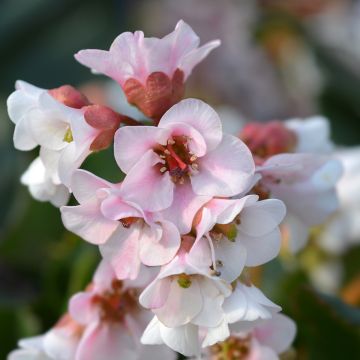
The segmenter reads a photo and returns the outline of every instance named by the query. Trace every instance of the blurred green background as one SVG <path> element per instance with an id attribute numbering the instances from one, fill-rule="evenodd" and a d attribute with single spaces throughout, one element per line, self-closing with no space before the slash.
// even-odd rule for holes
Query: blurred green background
<path id="1" fill-rule="evenodd" d="M 13 90 L 15 80 L 22 79 L 40 87 L 52 88 L 65 84 L 88 86 L 88 81 L 105 78 L 96 77 L 74 60 L 73 54 L 83 48 L 107 48 L 118 34 L 126 30 L 146 29 L 148 35 L 164 35 L 172 29 L 178 19 L 182 18 L 201 34 L 203 42 L 217 37 L 223 39 L 223 45 L 195 70 L 188 87 L 187 94 L 202 98 L 217 106 L 227 105 L 241 113 L 241 118 L 262 121 L 322 113 L 330 118 L 334 142 L 343 145 L 360 145 L 360 24 L 358 28 L 358 37 L 349 38 L 348 49 L 326 42 L 313 28 L 310 22 L 329 11 L 329 6 L 340 6 L 335 11 L 353 14 L 353 7 L 360 8 L 356 1 L 241 1 L 203 1 L 39 0 L 2 0 L 0 4 L 0 164 L 1 168 L 0 187 L 0 360 L 16 345 L 17 339 L 40 333 L 51 327 L 65 310 L 69 296 L 82 288 L 89 280 L 99 257 L 97 249 L 64 230 L 58 210 L 47 203 L 36 202 L 19 182 L 19 177 L 37 155 L 36 151 L 24 153 L 14 150 L 12 142 L 13 127 L 6 113 L 6 98 Z M 270 298 L 284 307 L 285 312 L 294 318 L 300 328 L 296 344 L 298 359 L 360 359 L 360 313 L 357 307 L 360 303 L 359 277 L 360 247 L 355 245 L 339 257 L 344 267 L 344 275 L 338 291 L 331 295 L 320 294 L 311 284 L 309 277 L 310 259 L 323 256 L 314 239 L 308 248 L 297 259 L 287 254 L 269 264 L 263 269 L 254 272 L 254 278 Z M 110 180 L 119 180 L 121 175 L 114 165 L 111 149 L 87 159 L 85 167 Z M 345 285 L 349 287 L 352 298 L 342 296 Z M 330 17 L 326 26 L 330 27 L 335 20 Z M 299 65 L 298 59 L 310 59 Z M 314 86 L 312 80 L 320 78 Z"/>

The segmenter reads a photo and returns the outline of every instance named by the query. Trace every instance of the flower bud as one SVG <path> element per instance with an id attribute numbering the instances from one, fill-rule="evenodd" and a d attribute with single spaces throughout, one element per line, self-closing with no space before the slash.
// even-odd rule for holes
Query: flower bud
<path id="1" fill-rule="evenodd" d="M 293 151 L 297 142 L 297 138 L 295 133 L 287 128 L 279 121 L 272 121 L 266 124 L 256 123 L 251 123 L 246 125 L 240 133 L 240 137 L 250 149 L 254 156 L 264 159 L 277 154 Z"/>
<path id="2" fill-rule="evenodd" d="M 169 76 L 162 72 L 153 72 L 147 78 L 145 86 L 135 79 L 134 78 L 128 79 L 125 83 L 123 88 L 128 100 L 128 102 L 136 106 L 147 116 L 158 121 L 164 113 L 173 105 L 180 101 L 183 97 L 185 88 L 184 83 L 184 74 L 181 70 L 177 69 L 174 73 L 172 78 L 170 80 Z"/>
<path id="3" fill-rule="evenodd" d="M 50 90 L 49 91 L 50 95 L 58 101 L 64 104 L 65 105 L 70 107 L 79 109 L 90 104 L 89 100 L 79 91 L 73 87 L 69 85 L 64 85 Z"/>

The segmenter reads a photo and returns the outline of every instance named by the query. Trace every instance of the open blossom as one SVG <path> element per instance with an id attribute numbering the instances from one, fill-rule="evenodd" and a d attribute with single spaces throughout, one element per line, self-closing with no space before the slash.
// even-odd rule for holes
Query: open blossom
<path id="1" fill-rule="evenodd" d="M 231 295 L 225 298 L 222 307 L 222 312 L 221 321 L 215 326 L 209 323 L 203 323 L 197 324 L 195 320 L 176 327 L 169 327 L 160 320 L 158 316 L 155 316 L 148 325 L 141 339 L 142 343 L 147 344 L 164 344 L 186 356 L 198 356 L 203 348 L 211 346 L 220 341 L 226 340 L 230 335 L 230 331 L 237 331 L 240 323 L 252 324 L 260 320 L 269 319 L 277 312 L 282 309 L 265 297 L 260 290 L 252 286 L 237 283 L 235 289 Z M 208 316 L 213 316 L 212 314 L 217 308 L 207 308 Z"/>
<path id="2" fill-rule="evenodd" d="M 126 95 L 129 103 L 136 105 L 144 114 L 157 120 L 174 104 L 182 99 L 184 92 L 184 82 L 191 73 L 193 68 L 207 56 L 209 52 L 220 45 L 220 41 L 216 40 L 199 47 L 200 39 L 186 23 L 180 20 L 177 24 L 173 32 L 162 38 L 146 38 L 141 30 L 134 33 L 126 32 L 119 35 L 112 44 L 109 51 L 92 49 L 79 51 L 75 56 L 80 63 L 112 78 L 120 84 Z"/>
<path id="3" fill-rule="evenodd" d="M 207 349 L 202 358 L 208 360 L 232 359 L 233 360 L 280 360 L 279 355 L 288 350 L 295 337 L 296 331 L 295 323 L 289 318 L 282 314 L 274 314 L 272 318 L 251 323 L 245 323 L 244 330 L 235 332 L 225 341 L 214 345 Z"/>
<path id="4" fill-rule="evenodd" d="M 194 194 L 202 196 L 231 196 L 239 194 L 246 189 L 254 174 L 254 164 L 250 151 L 238 138 L 222 133 L 220 118 L 211 107 L 200 100 L 192 99 L 186 99 L 175 105 L 167 111 L 160 121 L 158 127 L 151 127 L 147 126 L 120 128 L 115 135 L 115 158 L 121 170 L 127 174 L 123 183 L 124 191 L 128 193 L 133 201 L 137 202 L 145 209 L 156 211 L 169 207 L 174 201 L 174 189 L 188 182 L 192 183 L 190 188 Z"/>
<path id="5" fill-rule="evenodd" d="M 122 279 L 127 278 L 135 279 L 139 273 L 141 263 L 150 266 L 158 266 L 168 263 L 175 255 L 180 245 L 180 235 L 175 225 L 165 219 L 159 217 L 155 214 L 145 211 L 137 204 L 127 199 L 127 194 L 122 191 L 122 184 L 112 184 L 84 170 L 77 170 L 73 176 L 71 186 L 75 197 L 80 204 L 76 206 L 67 206 L 61 208 L 63 223 L 67 228 L 91 243 L 99 245 L 103 256 L 113 267 L 118 278 Z"/>
<path id="6" fill-rule="evenodd" d="M 312 154 L 279 154 L 268 159 L 264 164 L 264 169 L 259 171 L 263 177 L 261 181 L 261 186 L 269 192 L 272 197 L 283 200 L 286 205 L 288 212 L 286 219 L 287 225 L 290 232 L 290 250 L 297 251 L 304 246 L 308 236 L 308 228 L 312 226 L 322 224 L 327 218 L 332 213 L 338 208 L 338 200 L 336 192 L 336 185 L 342 174 L 342 167 L 340 161 L 324 156 L 315 156 Z"/>
<path id="7" fill-rule="evenodd" d="M 142 288 L 147 284 L 149 278 L 145 273 L 141 280 L 133 283 L 128 283 L 117 280 L 114 273 L 108 264 L 101 262 L 94 276 L 93 281 L 86 290 L 73 296 L 69 303 L 69 314 L 64 315 L 54 327 L 42 336 L 22 340 L 18 343 L 21 349 L 13 351 L 9 356 L 9 360 L 19 360 L 23 359 L 32 360 L 113 360 L 118 359 L 141 360 L 150 359 L 157 360 L 162 357 L 171 360 L 176 358 L 175 353 L 164 347 L 159 346 L 151 347 L 142 345 L 139 340 L 140 336 L 151 316 L 139 305 L 137 297 Z"/>
<path id="8" fill-rule="evenodd" d="M 253 195 L 249 195 L 240 199 L 225 199 L 215 198 L 206 204 L 199 213 L 196 228 L 197 241 L 204 237 L 208 240 L 212 251 L 212 266 L 219 276 L 229 282 L 234 281 L 241 273 L 245 266 L 257 266 L 265 263 L 273 259 L 279 253 L 281 242 L 281 235 L 278 227 L 285 215 L 285 207 L 281 201 L 274 199 L 259 201 L 257 196 Z"/>
<path id="9" fill-rule="evenodd" d="M 46 169 L 50 166 L 54 179 L 54 185 L 62 184 L 69 186 L 72 172 L 79 167 L 88 155 L 93 151 L 100 150 L 110 145 L 114 134 L 121 122 L 121 116 L 108 108 L 90 104 L 78 91 L 69 86 L 63 86 L 59 88 L 50 90 L 41 89 L 19 80 L 16 84 L 17 90 L 9 96 L 7 104 L 10 118 L 15 123 L 14 140 L 15 147 L 20 150 L 31 150 L 40 144 L 40 157 Z"/>
<path id="10" fill-rule="evenodd" d="M 143 292 L 140 297 L 140 302 L 143 306 L 152 310 L 163 324 L 168 327 L 176 327 L 190 323 L 202 326 L 216 326 L 222 321 L 223 313 L 221 307 L 225 297 L 229 296 L 231 292 L 231 288 L 227 283 L 215 276 L 211 270 L 211 260 L 210 251 L 207 243 L 201 241 L 192 245 L 194 239 L 187 237 L 183 239 L 182 246 L 174 259 L 168 264 L 163 267 L 157 277 Z"/>

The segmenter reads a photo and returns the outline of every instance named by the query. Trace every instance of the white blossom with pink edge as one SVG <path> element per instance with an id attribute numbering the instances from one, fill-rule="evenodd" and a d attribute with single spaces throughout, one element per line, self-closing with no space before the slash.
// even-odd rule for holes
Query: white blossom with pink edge
<path id="1" fill-rule="evenodd" d="M 226 340 L 230 335 L 230 329 L 240 321 L 248 323 L 271 318 L 274 314 L 282 309 L 265 297 L 262 292 L 253 286 L 249 286 L 238 283 L 233 293 L 224 300 L 222 308 L 223 314 L 222 320 L 217 326 L 213 326 L 209 323 L 205 325 L 200 325 L 195 322 L 189 322 L 183 325 L 174 327 L 167 327 L 156 315 L 148 325 L 141 339 L 142 343 L 147 344 L 165 344 L 174 350 L 186 356 L 198 356 L 203 348 L 210 346 L 220 341 Z M 211 314 L 211 308 L 208 308 L 209 314 Z"/>
<path id="2" fill-rule="evenodd" d="M 111 46 L 109 51 L 99 50 L 95 49 L 83 50 L 77 53 L 75 57 L 80 63 L 91 68 L 91 69 L 104 74 L 114 79 L 123 87 L 127 79 L 135 79 L 145 84 L 148 77 L 151 73 L 158 72 L 163 72 L 171 78 L 176 70 L 179 69 L 184 72 L 185 80 L 191 73 L 193 68 L 205 58 L 212 50 L 220 45 L 220 40 L 215 40 L 199 47 L 200 39 L 189 26 L 184 21 L 180 20 L 177 24 L 174 31 L 161 39 L 157 38 L 146 38 L 141 30 L 134 33 L 128 32 L 120 34 L 114 41 Z"/>
<path id="3" fill-rule="evenodd" d="M 14 140 L 15 148 L 26 151 L 31 150 L 40 145 L 40 154 L 43 164 L 46 168 L 51 167 L 51 171 L 54 175 L 54 184 L 64 183 L 68 188 L 72 172 L 80 166 L 85 159 L 91 152 L 90 147 L 92 143 L 97 136 L 99 131 L 88 124 L 84 117 L 84 113 L 81 109 L 69 107 L 58 101 L 52 96 L 48 90 L 38 88 L 23 81 L 16 81 L 16 91 L 10 95 L 7 101 L 8 111 L 11 120 L 15 123 Z M 53 165 L 56 159 L 56 167 Z"/>
<path id="4" fill-rule="evenodd" d="M 281 234 L 279 229 L 279 225 L 284 218 L 286 210 L 284 204 L 279 200 L 271 199 L 259 201 L 256 195 L 249 195 L 239 199 L 223 199 L 215 198 L 206 204 L 199 213 L 199 218 L 196 228 L 197 241 L 204 237 L 208 240 L 212 253 L 212 266 L 221 278 L 229 282 L 234 281 L 241 273 L 245 266 L 256 266 L 261 265 L 273 259 L 279 253 L 281 244 Z"/>
<path id="5" fill-rule="evenodd" d="M 168 207 L 173 203 L 175 187 L 181 186 L 189 182 L 193 193 L 201 196 L 234 196 L 244 191 L 253 176 L 255 167 L 252 155 L 244 143 L 235 137 L 223 134 L 220 120 L 217 114 L 210 106 L 199 100 L 193 99 L 186 99 L 175 105 L 166 112 L 160 121 L 158 127 L 143 126 L 139 127 L 127 127 L 119 129 L 115 135 L 115 158 L 121 170 L 128 174 L 123 183 L 124 191 L 129 194 L 131 200 L 138 203 L 146 210 L 150 207 L 154 212 Z"/>
<path id="6" fill-rule="evenodd" d="M 180 235 L 175 225 L 153 213 L 144 211 L 139 205 L 127 199 L 127 195 L 122 188 L 122 184 L 112 184 L 84 170 L 76 170 L 73 176 L 71 186 L 75 197 L 80 205 L 62 207 L 61 210 L 63 222 L 66 228 L 80 236 L 85 240 L 99 246 L 103 257 L 109 261 L 119 279 L 135 279 L 139 274 L 141 263 L 150 266 L 158 266 L 163 265 L 171 261 L 180 247 Z"/>
<path id="7" fill-rule="evenodd" d="M 239 324 L 239 330 L 231 333 L 230 337 L 222 343 L 215 344 L 206 350 L 201 358 L 204 359 L 219 359 L 224 358 L 229 359 L 258 360 L 280 360 L 280 354 L 288 351 L 296 335 L 296 325 L 290 318 L 282 314 L 274 314 L 272 318 L 250 322 L 244 322 Z"/>
<path id="8" fill-rule="evenodd" d="M 312 154 L 280 154 L 271 157 L 265 161 L 259 171 L 262 176 L 261 183 L 265 190 L 270 192 L 270 196 L 282 200 L 286 205 L 288 212 L 285 219 L 287 228 L 290 233 L 290 240 L 289 247 L 292 252 L 296 252 L 305 246 L 308 236 L 309 227 L 321 224 L 339 207 L 336 191 L 336 184 L 342 176 L 342 165 L 338 160 L 325 156 L 315 156 Z"/>

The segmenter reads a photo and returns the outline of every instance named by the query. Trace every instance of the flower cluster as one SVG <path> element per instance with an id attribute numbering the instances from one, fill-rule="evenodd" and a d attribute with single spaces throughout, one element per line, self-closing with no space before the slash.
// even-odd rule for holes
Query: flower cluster
<path id="1" fill-rule="evenodd" d="M 335 184 L 342 172 L 337 161 L 307 153 L 304 129 L 295 120 L 287 123 L 250 124 L 243 129 L 241 138 L 223 133 L 221 120 L 214 109 L 200 99 L 183 99 L 185 82 L 194 67 L 220 44 L 215 40 L 199 48 L 199 38 L 188 25 L 180 21 L 173 32 L 161 39 L 144 37 L 142 32 L 124 33 L 114 40 L 109 51 L 83 50 L 74 56 L 79 62 L 114 79 L 122 88 L 130 104 L 137 106 L 152 123 L 148 125 L 118 113 L 108 107 L 90 103 L 85 96 L 71 86 L 45 90 L 17 81 L 16 90 L 8 99 L 9 116 L 15 124 L 14 143 L 19 150 L 30 150 L 40 145 L 40 155 L 21 178 L 35 198 L 59 205 L 64 226 L 86 241 L 98 246 L 103 259 L 88 289 L 70 299 L 68 313 L 56 326 L 42 337 L 19 342 L 21 348 L 10 355 L 11 360 L 27 356 L 36 359 L 150 359 L 154 351 L 154 359 L 174 357 L 174 353 L 161 344 L 187 356 L 203 356 L 210 359 L 276 359 L 279 354 L 288 349 L 295 335 L 295 326 L 291 320 L 279 314 L 281 308 L 269 300 L 249 279 L 247 268 L 265 264 L 277 256 L 281 246 L 280 225 L 285 217 L 292 217 L 306 228 L 324 220 L 336 207 Z M 112 183 L 78 167 L 93 152 L 103 150 L 113 144 L 116 164 L 125 176 L 121 183 Z M 71 192 L 79 205 L 65 206 Z M 147 345 L 157 345 L 149 351 Z"/>

